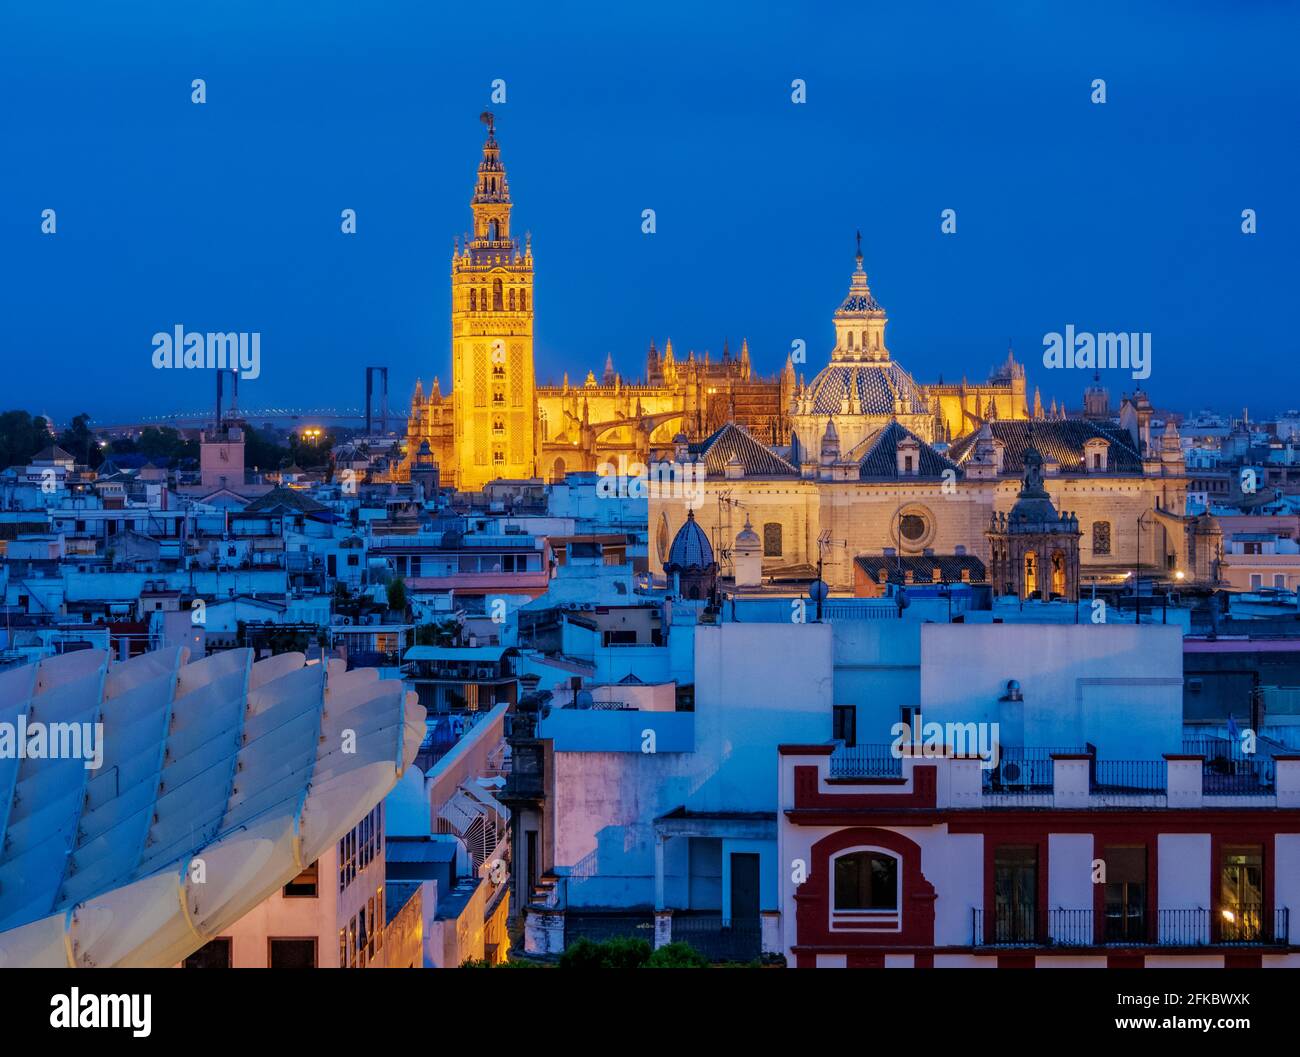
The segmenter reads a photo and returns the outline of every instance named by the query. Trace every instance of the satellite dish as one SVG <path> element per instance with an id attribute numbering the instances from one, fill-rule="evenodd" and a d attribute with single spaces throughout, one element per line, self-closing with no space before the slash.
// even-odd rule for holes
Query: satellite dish
<path id="1" fill-rule="evenodd" d="M 809 584 L 809 596 L 812 601 L 817 603 L 824 602 L 829 595 L 829 587 L 826 582 L 820 579 L 816 579 Z"/>

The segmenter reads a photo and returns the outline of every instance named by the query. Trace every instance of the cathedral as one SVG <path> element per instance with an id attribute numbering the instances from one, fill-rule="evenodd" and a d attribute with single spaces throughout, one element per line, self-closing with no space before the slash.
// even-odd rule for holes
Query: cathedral
<path id="1" fill-rule="evenodd" d="M 471 492 L 495 479 L 555 479 L 626 462 L 703 463 L 702 497 L 651 495 L 651 572 L 678 571 L 671 544 L 683 530 L 710 540 L 720 576 L 736 576 L 736 558 L 743 555 L 750 578 L 773 584 L 806 582 L 818 572 L 835 591 L 869 589 L 886 564 L 908 561 L 922 573 L 957 567 L 1024 597 L 1077 596 L 1084 585 L 1122 581 L 1130 572 L 1214 585 L 1223 539 L 1213 519 L 1185 519 L 1186 476 L 1180 437 L 1172 424 L 1157 432 L 1150 402 L 1141 390 L 1125 398 L 1116 419 L 1097 379 L 1085 394 L 1082 416 L 1027 396 L 1025 371 L 1010 353 L 983 383 L 919 384 L 892 354 L 885 311 L 871 291 L 859 244 L 846 295 L 832 315 L 834 342 L 824 366 L 806 382 L 790 356 L 775 377 L 755 373 L 747 340 L 716 359 L 650 343 L 642 378 L 626 379 L 608 356 L 601 376 L 539 386 L 533 354 L 535 261 L 530 237 L 512 236 L 512 198 L 491 114 L 482 115 L 488 130 L 471 202 L 474 234 L 456 242 L 451 260 L 453 391 L 415 386 L 400 476 L 435 480 Z"/>
<path id="2" fill-rule="evenodd" d="M 725 342 L 721 356 L 675 353 L 672 341 L 650 342 L 642 377 L 625 379 L 608 356 L 599 379 L 592 370 L 580 382 L 538 385 L 533 352 L 535 262 L 530 238 L 511 235 L 512 200 L 492 114 L 482 115 L 488 130 L 471 202 L 473 233 L 456 242 L 451 262 L 452 308 L 452 392 L 444 393 L 437 377 L 427 394 L 419 381 L 413 394 L 400 478 L 436 463 L 442 484 L 473 492 L 494 479 L 562 478 L 565 473 L 596 470 L 603 464 L 643 461 L 674 451 L 678 437 L 697 444 L 731 424 L 794 463 L 817 454 L 828 415 L 836 419 L 845 451 L 887 422 L 896 421 L 927 442 L 946 441 L 973 431 L 990 419 L 1014 421 L 1029 417 L 1024 370 L 1011 356 L 982 384 L 919 385 L 891 356 L 885 340 L 886 315 L 869 290 L 860 247 L 847 296 L 834 317 L 836 340 L 831 366 L 806 385 L 789 353 L 779 373 L 765 377 L 754 371 L 747 339 L 736 352 Z"/>

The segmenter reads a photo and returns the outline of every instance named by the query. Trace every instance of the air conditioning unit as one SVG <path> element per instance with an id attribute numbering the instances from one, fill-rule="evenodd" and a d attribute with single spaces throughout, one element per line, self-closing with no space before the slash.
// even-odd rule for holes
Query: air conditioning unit
<path id="1" fill-rule="evenodd" d="M 1029 783 L 1029 770 L 1021 761 L 1005 760 L 999 764 L 999 775 L 1002 786 L 1023 786 Z"/>

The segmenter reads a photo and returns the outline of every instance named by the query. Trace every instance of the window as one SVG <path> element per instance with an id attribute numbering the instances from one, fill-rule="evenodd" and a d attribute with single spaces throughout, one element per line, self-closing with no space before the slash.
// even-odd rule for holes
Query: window
<path id="1" fill-rule="evenodd" d="M 503 284 L 501 279 L 494 280 L 493 295 L 493 309 L 500 312 L 503 308 Z"/>
<path id="2" fill-rule="evenodd" d="M 899 886 L 898 859 L 882 851 L 856 851 L 837 857 L 834 861 L 834 907 L 836 911 L 897 911 L 899 906 Z"/>
<path id="3" fill-rule="evenodd" d="M 1111 551 L 1111 523 L 1103 521 L 1097 521 L 1092 523 L 1092 550 L 1094 555 L 1109 555 Z"/>
<path id="4" fill-rule="evenodd" d="M 183 968 L 231 968 L 231 939 L 227 937 L 219 937 L 210 941 L 186 958 L 183 963 Z"/>
<path id="5" fill-rule="evenodd" d="M 1254 573 L 1250 575 L 1250 586 L 1252 590 L 1259 590 L 1262 586 L 1262 574 Z"/>
<path id="6" fill-rule="evenodd" d="M 317 942 L 315 938 L 269 938 L 268 943 L 269 950 L 268 959 L 268 966 L 273 969 L 286 968 L 316 968 L 316 952 Z"/>
<path id="7" fill-rule="evenodd" d="M 778 523 L 765 523 L 763 529 L 763 553 L 765 557 L 780 557 L 782 553 L 782 526 Z"/>
<path id="8" fill-rule="evenodd" d="M 904 459 L 904 469 L 905 473 L 910 474 L 913 472 L 913 455 L 906 455 Z"/>
<path id="9" fill-rule="evenodd" d="M 1037 929 L 1037 847 L 1032 845 L 1018 846 L 999 846 L 995 851 L 994 874 L 994 943 L 1036 943 Z"/>
<path id="10" fill-rule="evenodd" d="M 1273 586 L 1278 589 L 1286 589 L 1286 578 L 1285 574 L 1274 574 L 1274 582 Z"/>
<path id="11" fill-rule="evenodd" d="M 1222 942 L 1245 942 L 1257 940 L 1261 937 L 1261 927 L 1264 917 L 1263 868 L 1263 845 L 1227 845 L 1222 849 L 1220 865 L 1220 902 L 1219 931 Z"/>
<path id="12" fill-rule="evenodd" d="M 833 709 L 833 739 L 845 742 L 845 747 L 854 747 L 856 743 L 856 706 L 850 705 L 835 705 Z"/>
<path id="13" fill-rule="evenodd" d="M 284 886 L 283 893 L 284 897 L 300 897 L 315 898 L 318 894 L 318 862 L 313 862 L 296 877 Z"/>
<path id="14" fill-rule="evenodd" d="M 516 291 L 511 287 L 508 297 L 509 309 L 513 312 L 516 308 Z"/>
<path id="15" fill-rule="evenodd" d="M 520 290 L 519 297 L 519 307 L 521 311 L 527 310 L 527 294 L 525 290 Z"/>
<path id="16" fill-rule="evenodd" d="M 1103 849 L 1106 877 L 1104 894 L 1105 942 L 1146 941 L 1147 852 L 1145 846 L 1131 847 L 1108 846 Z"/>
<path id="17" fill-rule="evenodd" d="M 477 311 L 477 294 L 475 289 L 471 287 L 469 305 L 470 311 Z"/>
<path id="18" fill-rule="evenodd" d="M 368 919 L 370 923 L 370 928 L 368 936 L 367 955 L 369 959 L 373 959 L 376 949 L 376 934 L 378 930 L 377 920 L 375 914 L 375 897 L 371 896 L 368 900 L 367 905 Z"/>
<path id="19" fill-rule="evenodd" d="M 1093 469 L 1098 470 L 1102 469 L 1102 455 L 1098 452 L 1093 452 Z"/>
<path id="20" fill-rule="evenodd" d="M 920 514 L 905 514 L 900 518 L 899 529 L 902 536 L 909 541 L 915 541 L 921 539 L 926 533 L 926 521 Z M 912 472 L 911 456 L 906 456 L 906 472 Z"/>

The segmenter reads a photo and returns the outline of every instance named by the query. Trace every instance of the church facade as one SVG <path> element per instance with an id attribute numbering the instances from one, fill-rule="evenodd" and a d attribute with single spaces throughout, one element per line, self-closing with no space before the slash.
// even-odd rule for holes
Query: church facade
<path id="1" fill-rule="evenodd" d="M 847 451 L 884 423 L 894 419 L 926 441 L 947 440 L 973 431 L 990 419 L 1021 421 L 1030 415 L 1023 368 L 1011 357 L 983 383 L 921 386 L 891 357 L 885 341 L 886 315 L 869 291 L 860 253 L 847 298 L 835 316 L 836 340 L 831 369 L 806 385 L 789 353 L 781 371 L 765 377 L 754 371 L 747 339 L 735 351 L 725 342 L 721 357 L 676 352 L 668 339 L 661 350 L 652 340 L 640 378 L 623 377 L 609 356 L 600 377 L 590 370 L 581 381 L 538 384 L 534 364 L 534 258 L 530 237 L 512 235 L 512 200 L 492 115 L 484 114 L 487 131 L 471 203 L 473 233 L 455 244 L 451 264 L 452 308 L 451 328 L 452 390 L 445 394 L 437 377 L 428 392 L 417 381 L 407 425 L 405 457 L 394 476 L 406 480 L 415 466 L 437 464 L 442 483 L 470 492 L 495 479 L 560 478 L 567 472 L 594 471 L 625 460 L 645 463 L 673 450 L 678 436 L 699 444 L 730 423 L 796 462 L 816 453 L 828 414 L 850 432 L 842 440 Z"/>

